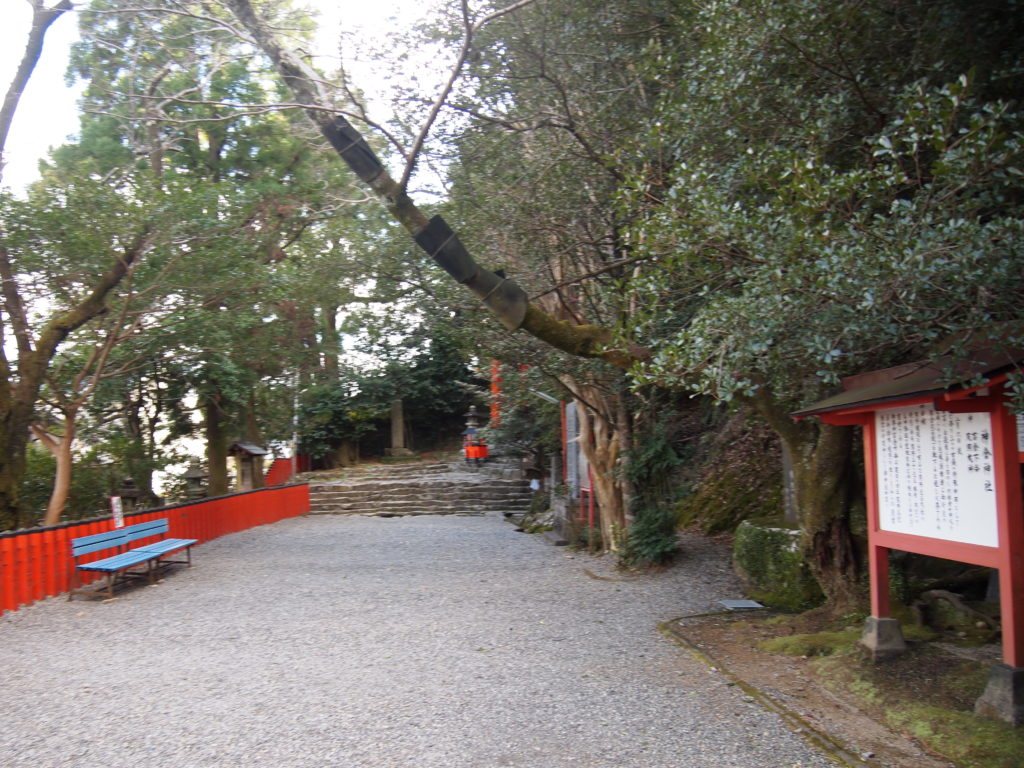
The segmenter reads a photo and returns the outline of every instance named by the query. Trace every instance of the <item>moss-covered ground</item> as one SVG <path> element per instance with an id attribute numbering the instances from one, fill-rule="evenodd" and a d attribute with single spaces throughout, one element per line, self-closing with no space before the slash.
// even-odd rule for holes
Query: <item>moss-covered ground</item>
<path id="1" fill-rule="evenodd" d="M 973 654 L 965 642 L 962 647 L 949 638 L 930 630 L 907 625 L 904 632 L 909 648 L 904 655 L 876 665 L 859 643 L 859 629 L 821 629 L 817 631 L 787 633 L 799 627 L 799 619 L 775 624 L 781 634 L 760 642 L 760 649 L 769 653 L 811 658 L 808 664 L 818 682 L 834 693 L 854 696 L 862 709 L 894 730 L 912 737 L 932 752 L 951 760 L 960 768 L 1022 768 L 1024 764 L 1024 730 L 978 716 L 973 709 L 988 680 L 993 654 Z"/>
<path id="2" fill-rule="evenodd" d="M 863 617 L 835 618 L 820 610 L 801 614 L 690 617 L 669 623 L 670 633 L 707 656 L 713 666 L 764 692 L 784 708 L 804 719 L 805 730 L 826 734 L 844 747 L 833 754 L 841 764 L 918 768 L 952 764 L 960 768 L 1024 768 L 1024 727 L 1015 728 L 974 714 L 974 704 L 986 686 L 992 665 L 1000 660 L 999 645 L 978 646 L 976 638 L 903 623 L 909 650 L 901 656 L 876 665 L 859 642 Z M 854 755 L 853 761 L 841 759 L 843 755 Z"/>

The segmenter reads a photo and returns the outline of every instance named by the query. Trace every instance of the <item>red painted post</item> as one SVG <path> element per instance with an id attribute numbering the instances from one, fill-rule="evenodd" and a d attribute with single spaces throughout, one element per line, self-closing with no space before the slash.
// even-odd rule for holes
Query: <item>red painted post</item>
<path id="1" fill-rule="evenodd" d="M 16 565 L 16 601 L 19 606 L 27 603 L 29 599 L 30 589 L 30 566 L 28 550 L 28 543 L 26 535 L 20 535 L 15 539 L 16 553 L 15 561 Z"/>
<path id="2" fill-rule="evenodd" d="M 872 414 L 863 424 L 863 444 L 865 468 L 867 519 L 870 540 L 879 530 L 878 469 L 876 447 L 876 416 Z M 869 559 L 871 615 L 877 618 L 888 618 L 890 614 L 889 581 L 889 548 L 869 543 Z"/>
<path id="3" fill-rule="evenodd" d="M 55 531 L 55 537 L 54 550 L 56 554 L 56 574 L 54 594 L 60 594 L 70 589 L 70 570 L 72 566 L 70 550 L 69 528 L 60 528 Z"/>
<path id="4" fill-rule="evenodd" d="M 503 382 L 501 374 L 501 366 L 500 362 L 492 359 L 491 366 L 490 391 L 491 395 L 491 406 L 490 425 L 497 428 L 500 424 L 502 405 L 501 400 L 502 396 Z"/>
<path id="5" fill-rule="evenodd" d="M 59 568 L 59 553 L 57 547 L 56 529 L 48 529 L 42 533 L 43 546 L 46 556 L 46 565 L 43 576 L 44 598 L 58 594 L 57 583 Z"/>
<path id="6" fill-rule="evenodd" d="M 197 538 L 202 542 L 210 540 L 208 522 L 210 511 L 214 502 L 204 502 L 200 505 L 196 505 L 193 509 L 193 514 L 195 517 L 195 523 L 197 530 Z"/>
<path id="7" fill-rule="evenodd" d="M 994 468 L 999 537 L 998 565 L 1000 588 L 1003 656 L 1005 664 L 1017 668 L 1024 667 L 1024 502 L 1022 502 L 1021 469 L 1019 458 L 1015 417 L 1006 406 L 996 408 L 992 415 L 992 440 L 995 456 Z"/>
<path id="8" fill-rule="evenodd" d="M 14 537 L 0 538 L 0 612 L 16 610 L 18 605 L 15 594 L 16 588 L 15 541 Z"/>
<path id="9" fill-rule="evenodd" d="M 30 566 L 30 581 L 28 598 L 27 602 L 31 604 L 45 596 L 45 580 L 48 557 L 44 547 L 42 532 L 36 532 L 27 536 L 27 550 Z"/>

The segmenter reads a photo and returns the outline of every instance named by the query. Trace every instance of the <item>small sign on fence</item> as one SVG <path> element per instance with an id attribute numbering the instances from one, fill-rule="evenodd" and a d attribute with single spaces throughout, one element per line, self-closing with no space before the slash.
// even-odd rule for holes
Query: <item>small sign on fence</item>
<path id="1" fill-rule="evenodd" d="M 124 527 L 123 507 L 121 496 L 110 496 L 110 502 L 113 520 L 115 529 Z"/>

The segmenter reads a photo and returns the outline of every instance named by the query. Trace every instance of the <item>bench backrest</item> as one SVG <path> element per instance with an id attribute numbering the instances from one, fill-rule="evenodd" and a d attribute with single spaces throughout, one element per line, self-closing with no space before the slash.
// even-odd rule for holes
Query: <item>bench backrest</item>
<path id="1" fill-rule="evenodd" d="M 123 529 L 115 529 L 107 532 L 71 539 L 71 546 L 72 556 L 75 557 L 106 549 L 119 547 L 125 544 L 127 540 Z"/>
<path id="2" fill-rule="evenodd" d="M 126 543 L 153 536 L 166 534 L 169 529 L 169 524 L 167 519 L 160 519 L 137 524 L 121 529 L 125 537 Z"/>

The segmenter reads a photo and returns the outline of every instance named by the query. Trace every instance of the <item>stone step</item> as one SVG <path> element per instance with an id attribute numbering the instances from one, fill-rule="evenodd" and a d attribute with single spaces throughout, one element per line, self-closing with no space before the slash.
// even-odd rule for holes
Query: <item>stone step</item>
<path id="1" fill-rule="evenodd" d="M 492 504 L 511 503 L 529 506 L 533 498 L 532 494 L 449 494 L 445 495 L 429 494 L 352 495 L 331 495 L 317 494 L 310 497 L 311 504 L 391 503 L 459 503 Z"/>
<path id="2" fill-rule="evenodd" d="M 395 497 L 389 498 L 371 498 L 335 500 L 311 498 L 311 512 L 329 511 L 338 512 L 360 511 L 370 509 L 466 509 L 503 511 L 510 510 L 527 510 L 532 502 L 532 496 L 520 496 L 500 499 L 462 498 L 454 498 L 442 499 L 434 497 L 408 498 Z"/>
<path id="3" fill-rule="evenodd" d="M 494 480 L 482 482 L 469 482 L 459 479 L 438 479 L 429 481 L 411 482 L 403 482 L 394 480 L 374 482 L 352 483 L 334 483 L 314 484 L 310 486 L 311 492 L 332 492 L 340 489 L 367 492 L 386 492 L 392 490 L 401 490 L 413 488 L 433 491 L 449 489 L 477 489 L 510 490 L 526 492 L 530 490 L 527 482 L 512 480 Z"/>
<path id="4" fill-rule="evenodd" d="M 532 492 L 515 490 L 455 488 L 431 491 L 422 489 L 411 488 L 406 490 L 396 489 L 385 492 L 366 493 L 355 489 L 324 491 L 311 493 L 311 498 L 318 498 L 326 500 L 347 500 L 369 498 L 471 498 L 499 500 L 509 498 L 532 498 Z"/>
<path id="5" fill-rule="evenodd" d="M 534 497 L 528 483 L 510 468 L 498 466 L 469 467 L 458 461 L 443 462 L 377 465 L 349 468 L 339 479 L 319 482 L 311 478 L 310 492 L 311 514 L 350 514 L 384 516 L 443 514 L 483 514 L 489 511 L 506 512 L 521 512 L 528 509 Z"/>
<path id="6" fill-rule="evenodd" d="M 309 514 L 332 515 L 356 515 L 366 517 L 380 517 L 385 518 L 423 516 L 483 516 L 487 512 L 479 510 L 453 509 L 430 510 L 419 509 L 415 510 L 383 511 L 340 512 L 313 512 Z"/>
<path id="7" fill-rule="evenodd" d="M 484 515 L 490 513 L 501 513 L 507 515 L 523 514 L 526 510 L 520 507 L 507 509 L 499 509 L 461 506 L 443 507 L 436 507 L 418 506 L 420 507 L 398 508 L 368 507 L 364 508 L 342 510 L 338 509 L 311 509 L 309 515 L 366 515 L 389 516 L 424 515 L 442 515 L 463 514 Z"/>
<path id="8" fill-rule="evenodd" d="M 331 506 L 323 506 L 311 507 L 309 514 L 313 515 L 322 514 L 407 514 L 411 513 L 426 514 L 442 514 L 460 512 L 470 512 L 481 514 L 491 512 L 524 513 L 528 508 L 523 505 L 506 505 L 432 504 L 365 504 L 363 505 Z"/>
<path id="9" fill-rule="evenodd" d="M 451 474 L 498 477 L 507 476 L 518 477 L 518 467 L 497 463 L 489 463 L 479 466 L 469 464 L 463 461 L 424 463 L 369 465 L 359 465 L 340 470 L 338 482 L 357 482 L 367 479 L 387 478 L 392 479 L 404 479 L 416 477 L 441 476 Z M 316 472 L 308 478 L 310 482 L 317 483 Z"/>

